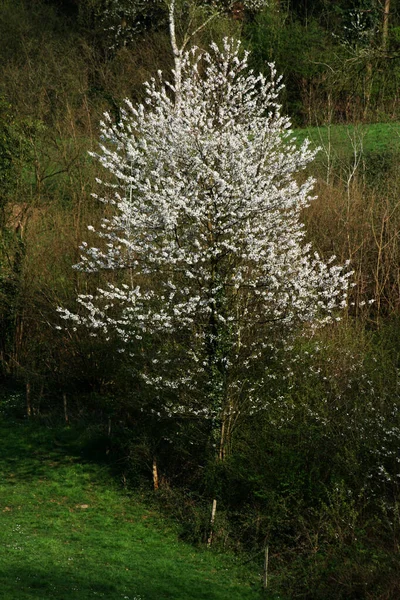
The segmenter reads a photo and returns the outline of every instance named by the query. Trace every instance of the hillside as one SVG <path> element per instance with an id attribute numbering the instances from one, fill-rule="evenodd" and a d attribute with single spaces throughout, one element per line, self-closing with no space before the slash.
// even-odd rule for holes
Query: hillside
<path id="1" fill-rule="evenodd" d="M 2 448 L 0 459 L 0 526 L 2 534 L 0 548 L 0 586 L 2 600 L 56 599 L 61 600 L 98 598 L 140 600 L 182 599 L 201 600 L 249 600 L 258 598 L 259 581 L 256 573 L 241 568 L 233 556 L 198 550 L 178 540 L 178 528 L 164 521 L 135 494 L 128 494 L 111 478 L 107 466 L 82 460 L 82 433 L 66 429 L 54 430 L 24 423 L 11 423 L 2 419 L 0 425 Z"/>
<path id="2" fill-rule="evenodd" d="M 0 0 L 0 551 L 0 600 L 68 600 L 101 597 L 112 600 L 256 599 L 261 591 L 260 570 L 268 547 L 268 597 L 283 600 L 393 600 L 400 597 L 400 159 L 400 4 L 389 0 L 61 0 Z M 307 137 L 316 159 L 298 149 Z M 185 68 L 177 48 L 189 50 Z M 287 140 L 286 129 L 293 130 L 295 141 Z"/>

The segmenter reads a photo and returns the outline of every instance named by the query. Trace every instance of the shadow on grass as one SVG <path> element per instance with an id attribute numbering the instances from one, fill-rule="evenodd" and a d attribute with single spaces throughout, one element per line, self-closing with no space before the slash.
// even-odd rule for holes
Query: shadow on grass
<path id="1" fill-rule="evenodd" d="M 79 598 L 83 600 L 87 598 L 102 597 L 113 599 L 123 597 L 114 585 L 101 581 L 88 582 L 87 578 L 68 573 L 64 570 L 54 567 L 48 570 L 41 568 L 20 567 L 14 568 L 2 569 L 0 580 L 2 584 L 2 600 L 9 600 L 42 599 L 53 598 L 59 600 L 68 600 Z"/>
<path id="2" fill-rule="evenodd" d="M 48 599 L 67 600 L 78 599 L 85 600 L 89 598 L 102 597 L 111 599 L 124 598 L 123 591 L 111 583 L 107 583 L 105 575 L 104 580 L 89 580 L 87 576 L 76 575 L 54 566 L 47 570 L 43 568 L 36 568 L 22 567 L 3 569 L 0 578 L 2 585 L 2 600 Z M 130 590 L 130 594 L 126 589 L 125 596 L 131 599 L 135 597 L 135 590 Z"/>
<path id="3" fill-rule="evenodd" d="M 3 542 L 0 541 L 0 600 L 64 600 L 98 598 L 136 600 L 253 600 L 259 597 L 257 589 L 246 584 L 247 577 L 238 579 L 230 561 L 197 552 L 188 546 L 180 545 L 174 535 L 170 535 L 139 506 L 135 512 L 135 503 L 124 503 L 124 499 L 110 492 L 111 481 L 109 464 L 103 470 L 94 465 L 105 461 L 85 456 L 85 448 L 94 437 L 76 429 L 60 428 L 49 429 L 36 422 L 12 422 L 0 418 L 0 475 L 4 501 L 0 508 L 4 532 Z"/>
<path id="4" fill-rule="evenodd" d="M 72 451 L 62 440 L 58 441 L 53 432 L 34 423 L 10 421 L 0 418 L 0 435 L 2 442 L 0 452 L 0 472 L 4 475 L 11 475 L 17 479 L 25 481 L 42 477 L 46 475 L 52 467 L 57 465 L 60 460 L 78 460 L 79 454 Z"/>
<path id="5" fill-rule="evenodd" d="M 11 420 L 0 415 L 0 473 L 2 477 L 13 479 L 26 482 L 52 476 L 55 468 L 61 465 L 65 466 L 69 464 L 84 463 L 88 465 L 99 465 L 105 467 L 107 472 L 111 475 L 111 466 L 106 455 L 106 444 L 104 437 L 82 428 L 61 426 L 49 428 L 38 421 L 16 420 Z"/>
<path id="6" fill-rule="evenodd" d="M 107 569 L 103 570 L 104 576 L 100 579 L 98 573 L 87 572 L 74 574 L 56 566 L 47 569 L 21 566 L 2 570 L 0 581 L 2 585 L 1 600 L 45 600 L 49 599 L 60 600 L 85 600 L 95 598 L 106 598 L 110 600 L 125 599 L 136 600 L 244 600 L 248 597 L 253 599 L 261 597 L 253 590 L 239 590 L 221 583 L 202 580 L 198 581 L 172 573 L 160 573 L 149 567 L 148 573 L 141 572 L 140 577 L 133 575 L 129 581 L 124 575 L 121 579 L 108 580 Z"/>

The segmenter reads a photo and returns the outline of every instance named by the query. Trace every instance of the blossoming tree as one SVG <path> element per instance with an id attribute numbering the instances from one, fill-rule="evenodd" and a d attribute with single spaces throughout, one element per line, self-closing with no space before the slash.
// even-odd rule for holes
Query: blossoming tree
<path id="1" fill-rule="evenodd" d="M 102 125 L 103 144 L 97 158 L 114 179 L 105 185 L 101 201 L 112 206 L 114 213 L 103 220 L 99 231 L 93 232 L 99 239 L 98 247 L 82 243 L 82 258 L 78 268 L 85 272 L 111 271 L 113 280 L 94 294 L 77 297 L 82 309 L 77 315 L 63 309 L 63 317 L 87 327 L 93 334 L 114 332 L 131 356 L 146 356 L 141 376 L 159 400 L 159 411 L 169 414 L 184 414 L 207 420 L 218 458 L 223 459 L 229 447 L 232 431 L 241 415 L 262 408 L 262 389 L 265 385 L 268 354 L 302 324 L 315 327 L 333 320 L 346 301 L 349 273 L 347 268 L 324 262 L 306 242 L 300 212 L 312 201 L 312 178 L 297 181 L 296 176 L 315 157 L 306 142 L 299 148 L 291 139 L 289 118 L 281 115 L 278 97 L 281 85 L 272 66 L 270 79 L 247 70 L 248 53 L 241 53 L 239 43 L 226 40 L 221 50 L 213 44 L 208 52 L 175 52 L 175 70 L 170 84 L 162 75 L 146 84 L 147 96 L 145 103 L 134 107 L 127 99 L 120 122 L 114 123 L 107 114 Z M 176 44 L 171 11 L 172 45 Z"/>

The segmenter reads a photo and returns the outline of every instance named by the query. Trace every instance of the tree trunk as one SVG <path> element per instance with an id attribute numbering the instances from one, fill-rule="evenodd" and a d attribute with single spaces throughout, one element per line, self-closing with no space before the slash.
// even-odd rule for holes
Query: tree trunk
<path id="1" fill-rule="evenodd" d="M 221 427 L 220 432 L 219 449 L 216 458 L 217 463 L 222 463 L 226 456 L 226 442 L 228 430 L 228 424 L 227 419 L 225 414 L 222 419 Z M 217 507 L 217 499 L 213 498 L 210 521 L 209 535 L 207 541 L 207 545 L 209 548 L 212 544 L 214 532 L 214 527 L 216 515 Z"/>
<path id="2" fill-rule="evenodd" d="M 175 108 L 179 108 L 181 93 L 182 60 L 182 48 L 179 48 L 177 43 L 175 25 L 175 0 L 171 0 L 169 11 L 169 26 L 170 40 L 174 58 L 174 76 L 175 98 Z"/>
<path id="3" fill-rule="evenodd" d="M 383 16 L 382 33 L 382 49 L 385 50 L 387 46 L 388 34 L 389 17 L 390 11 L 390 0 L 385 0 L 384 3 L 384 12 Z"/>
<path id="4" fill-rule="evenodd" d="M 373 67 L 371 61 L 368 61 L 366 68 L 365 86 L 364 93 L 364 99 L 363 120 L 365 121 L 367 120 L 370 103 L 371 96 L 372 92 L 373 78 Z M 354 115 L 352 118 L 354 119 Z"/>
<path id="5" fill-rule="evenodd" d="M 36 409 L 36 413 L 39 417 L 40 413 L 41 407 L 41 402 L 43 397 L 44 389 L 44 385 L 43 381 L 40 388 L 39 395 Z"/>

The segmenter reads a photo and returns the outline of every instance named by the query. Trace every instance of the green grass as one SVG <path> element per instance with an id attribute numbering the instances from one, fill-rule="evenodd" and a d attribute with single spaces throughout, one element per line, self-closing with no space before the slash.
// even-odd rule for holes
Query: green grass
<path id="1" fill-rule="evenodd" d="M 400 148 L 400 123 L 383 123 L 359 125 L 337 125 L 298 129 L 294 130 L 294 134 L 300 143 L 306 138 L 310 139 L 313 147 L 319 146 L 327 148 L 330 141 L 332 147 L 337 155 L 344 156 L 353 154 L 355 143 L 359 148 L 362 144 L 362 149 L 364 154 L 382 154 L 386 153 L 399 152 Z"/>
<path id="2" fill-rule="evenodd" d="M 252 600 L 260 597 L 259 575 L 243 567 L 235 557 L 197 549 L 180 541 L 176 525 L 162 519 L 155 510 L 145 506 L 141 499 L 122 490 L 112 478 L 107 465 L 82 461 L 80 441 L 76 431 L 65 429 L 53 430 L 34 423 L 11 422 L 0 415 L 1 450 L 0 455 L 0 594 L 1 600 L 29 600 L 33 599 L 82 600 L 98 598 L 135 600 L 201 600 Z"/>
<path id="3" fill-rule="evenodd" d="M 400 151 L 400 123 L 386 123 L 351 125 L 336 125 L 297 129 L 293 132 L 300 145 L 306 138 L 310 139 L 312 147 L 322 147 L 316 158 L 317 163 L 323 163 L 326 159 L 326 152 L 330 152 L 331 160 L 347 161 L 353 157 L 355 147 L 358 154 L 361 148 L 363 155 L 373 161 L 382 156 L 394 155 Z M 92 141 L 88 139 L 82 138 L 78 142 L 73 139 L 56 140 L 52 145 L 43 142 L 43 150 L 39 152 L 41 158 L 42 174 L 44 187 L 48 193 L 57 194 L 67 203 L 71 192 L 71 176 L 76 168 L 90 174 L 89 179 L 93 176 L 93 165 L 98 163 L 88 155 L 87 151 Z M 25 184 L 33 187 L 37 185 L 36 176 L 31 165 L 23 170 L 22 179 Z"/>

